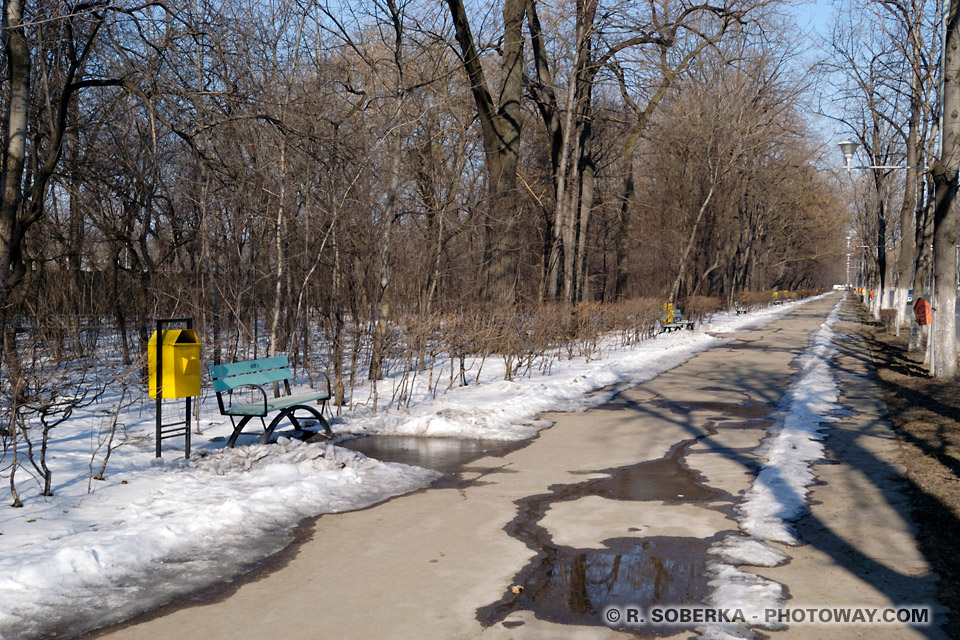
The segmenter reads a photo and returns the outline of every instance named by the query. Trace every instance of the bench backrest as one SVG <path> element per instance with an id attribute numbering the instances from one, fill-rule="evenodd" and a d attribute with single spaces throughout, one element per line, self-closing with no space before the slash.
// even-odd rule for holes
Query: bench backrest
<path id="1" fill-rule="evenodd" d="M 210 369 L 214 390 L 219 393 L 232 390 L 238 387 L 246 385 L 263 385 L 293 379 L 287 355 L 213 366 Z"/>

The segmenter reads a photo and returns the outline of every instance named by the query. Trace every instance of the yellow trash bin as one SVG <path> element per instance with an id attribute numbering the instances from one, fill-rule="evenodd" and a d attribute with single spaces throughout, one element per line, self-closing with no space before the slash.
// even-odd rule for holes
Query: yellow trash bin
<path id="1" fill-rule="evenodd" d="M 189 329 L 163 330 L 162 345 L 162 395 L 164 399 L 198 396 L 201 392 L 200 344 L 194 331 Z M 157 340 L 158 331 L 153 333 L 148 344 L 149 393 L 151 398 L 156 398 Z"/>

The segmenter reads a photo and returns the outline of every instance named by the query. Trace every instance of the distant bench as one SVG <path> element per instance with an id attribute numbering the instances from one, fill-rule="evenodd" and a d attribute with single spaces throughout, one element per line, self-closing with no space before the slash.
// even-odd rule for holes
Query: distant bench
<path id="1" fill-rule="evenodd" d="M 663 315 L 660 320 L 660 333 L 684 329 L 693 330 L 695 325 L 694 321 L 690 320 L 685 320 L 681 310 L 675 308 L 670 302 L 664 305 Z"/>
<path id="2" fill-rule="evenodd" d="M 742 315 L 747 313 L 747 309 L 740 305 L 739 301 L 734 301 L 734 307 L 737 315 Z"/>
<path id="3" fill-rule="evenodd" d="M 290 380 L 294 377 L 286 355 L 213 366 L 210 371 L 221 415 L 229 416 L 234 429 L 227 443 L 227 447 L 233 447 L 243 429 L 252 418 L 257 417 L 264 423 L 263 418 L 274 411 L 280 412 L 264 429 L 260 442 L 267 443 L 274 430 L 283 419 L 287 418 L 298 431 L 303 431 L 295 414 L 298 410 L 307 412 L 320 423 L 326 435 L 333 435 L 328 423 L 323 416 L 323 411 L 331 394 L 329 378 L 323 373 L 326 384 L 326 391 L 311 391 L 293 395 L 291 391 Z M 259 390 L 263 401 L 232 405 L 232 393 L 240 389 Z M 264 386 L 282 383 L 282 395 L 270 398 Z M 320 411 L 306 403 L 319 403 Z M 223 393 L 227 393 L 227 404 L 224 403 Z M 236 423 L 234 417 L 242 418 Z"/>

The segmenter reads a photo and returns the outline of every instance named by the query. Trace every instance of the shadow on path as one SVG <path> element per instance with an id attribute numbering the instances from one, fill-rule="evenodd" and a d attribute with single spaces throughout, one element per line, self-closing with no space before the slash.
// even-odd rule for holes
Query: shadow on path
<path id="1" fill-rule="evenodd" d="M 825 457 L 832 462 L 842 463 L 860 471 L 883 491 L 889 505 L 910 527 L 910 531 L 916 538 L 916 530 L 907 501 L 894 499 L 889 492 L 905 490 L 927 498 L 922 502 L 948 530 L 959 531 L 960 522 L 948 508 L 900 473 L 895 466 L 859 444 L 857 440 L 860 435 L 892 434 L 889 426 L 883 419 L 867 421 L 857 432 L 850 428 L 851 422 L 842 420 L 825 425 Z M 884 594 L 893 605 L 932 604 L 931 574 L 913 575 L 898 570 L 866 554 L 854 543 L 836 533 L 812 511 L 795 523 L 805 542 L 830 557 L 836 565 Z M 716 430 L 711 428 L 730 414 L 706 422 L 706 428 L 698 426 L 690 416 L 692 408 L 678 407 L 668 413 L 654 402 L 634 402 L 622 396 L 611 401 L 628 406 L 631 411 L 676 425 L 688 433 L 691 439 L 681 446 L 697 441 L 701 447 L 697 453 L 718 453 L 736 462 L 753 475 L 757 474 L 758 462 L 749 452 L 732 449 L 715 438 Z M 560 497 L 569 485 L 551 488 L 553 493 L 518 501 L 518 516 L 507 528 L 507 532 L 523 540 L 538 554 L 526 568 L 517 574 L 515 584 L 522 584 L 544 565 L 555 568 L 560 553 L 557 548 L 545 543 L 549 539 L 540 525 L 530 526 L 541 518 L 549 502 Z M 849 325 L 839 323 L 833 327 L 839 338 L 833 342 L 837 350 L 832 363 L 841 397 L 838 404 L 855 412 L 865 372 L 868 376 L 875 372 L 865 344 Z M 725 363 L 720 374 L 725 381 L 736 380 L 738 390 L 767 405 L 767 413 L 789 409 L 779 405 L 795 375 L 780 384 L 762 382 L 763 376 L 732 359 Z M 538 609 L 532 602 L 536 594 L 508 594 L 498 602 L 478 610 L 478 619 L 488 626 L 517 609 Z M 939 625 L 945 621 L 934 618 L 934 626 L 913 628 L 916 632 L 931 639 L 944 637 Z M 798 498 L 788 485 L 774 481 L 769 484 L 780 492 L 780 502 L 790 503 Z M 841 322 L 856 322 L 851 300 L 846 300 L 841 311 Z M 593 576 L 597 581 L 623 570 L 619 563 L 611 561 L 606 566 L 607 574 Z M 920 550 L 930 566 L 936 565 L 921 540 Z M 599 616 L 577 620 L 582 624 L 601 624 Z M 592 600 L 591 612 L 599 605 L 624 603 Z M 829 606 L 835 603 L 797 603 L 797 604 Z M 578 579 L 583 581 L 587 575 L 585 567 Z M 725 405 L 713 408 L 724 414 Z M 802 307 L 794 313 L 811 313 Z M 586 586 L 577 593 L 589 595 Z M 710 409 L 709 403 L 694 408 Z M 649 628 L 635 631 L 650 634 Z M 535 589 L 543 586 L 534 581 Z"/>

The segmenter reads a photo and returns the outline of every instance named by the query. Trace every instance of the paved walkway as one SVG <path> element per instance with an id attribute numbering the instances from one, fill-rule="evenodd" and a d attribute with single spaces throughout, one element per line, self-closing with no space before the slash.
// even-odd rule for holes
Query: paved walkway
<path id="1" fill-rule="evenodd" d="M 549 416 L 557 422 L 528 446 L 500 458 L 484 458 L 470 464 L 459 485 L 421 491 L 366 510 L 320 517 L 312 534 L 288 564 L 243 585 L 217 601 L 166 612 L 153 619 L 101 634 L 116 639 L 389 639 L 625 638 L 631 635 L 602 626 L 601 613 L 607 604 L 656 603 L 667 605 L 695 602 L 709 593 L 706 547 L 739 528 L 732 515 L 759 462 L 753 456 L 796 369 L 794 364 L 839 297 L 810 303 L 761 330 L 739 334 L 730 344 L 703 352 L 679 367 L 622 394 L 607 405 L 585 413 Z M 812 513 L 798 524 L 805 546 L 784 549 L 792 560 L 778 568 L 740 567 L 786 586 L 789 606 L 878 606 L 931 603 L 936 583 L 914 542 L 908 520 L 896 447 L 873 384 L 865 377 L 869 364 L 865 346 L 853 336 L 839 344 L 841 400 L 851 413 L 833 426 L 827 444 L 830 463 L 814 467 L 820 483 L 812 489 Z M 939 628 L 791 626 L 770 635 L 793 638 L 940 638 Z M 842 321 L 834 329 L 842 333 L 850 329 Z M 676 637 L 696 635 L 691 628 Z"/>

